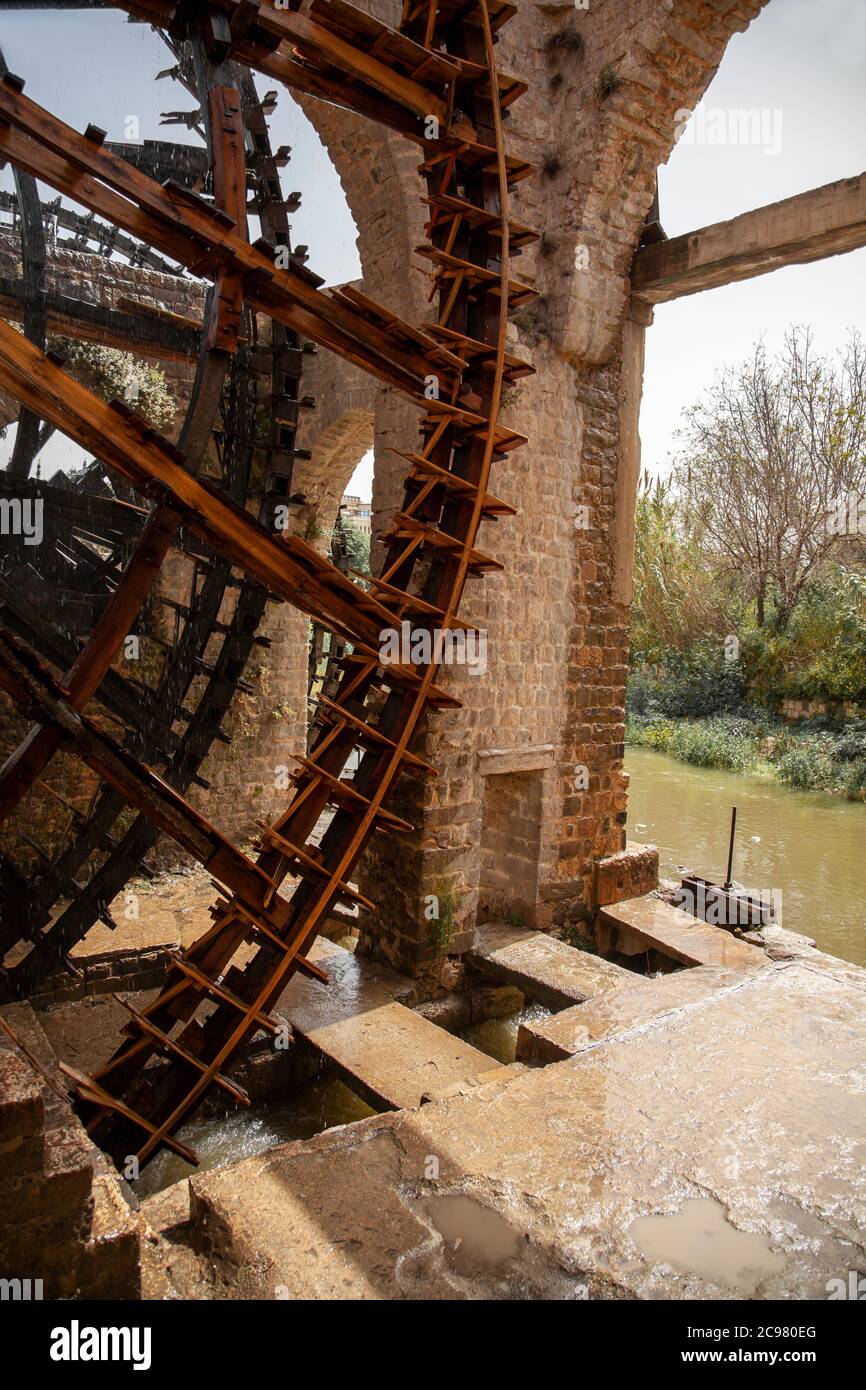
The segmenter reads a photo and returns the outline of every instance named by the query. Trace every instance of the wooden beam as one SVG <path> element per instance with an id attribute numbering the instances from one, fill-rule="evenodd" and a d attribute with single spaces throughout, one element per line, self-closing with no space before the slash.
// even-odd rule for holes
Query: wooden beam
<path id="1" fill-rule="evenodd" d="M 866 173 L 824 186 L 723 222 L 638 250 L 632 266 L 632 294 L 653 305 L 760 275 L 786 266 L 803 264 L 866 246 Z"/>
<path id="2" fill-rule="evenodd" d="M 92 304 L 82 299 L 49 290 L 45 296 L 48 333 L 129 351 L 133 343 L 136 355 L 161 361 L 188 362 L 195 359 L 199 348 L 200 330 L 177 318 L 174 322 L 151 313 L 142 305 L 139 311 Z M 0 317 L 22 323 L 24 314 L 24 283 L 0 276 Z M 132 305 L 133 301 L 125 300 L 125 304 Z"/>
<path id="3" fill-rule="evenodd" d="M 278 595 L 360 642 L 377 647 L 382 623 L 394 621 L 389 610 L 361 591 L 299 537 L 275 538 L 248 512 L 210 484 L 197 480 L 184 468 L 182 457 L 132 412 L 114 409 L 73 379 L 13 329 L 0 320 L 0 384 L 14 396 L 112 467 L 143 491 L 158 487 L 181 512 L 192 530 Z M 359 595 L 370 614 L 357 612 Z"/>
<path id="4" fill-rule="evenodd" d="M 106 404 L 0 319 L 0 386 L 118 472 L 142 492 L 159 494 L 166 503 L 179 511 L 189 529 L 271 590 L 378 661 L 381 627 L 394 627 L 397 615 L 381 601 L 356 585 L 302 538 L 289 535 L 275 536 L 211 482 L 200 481 L 189 472 L 183 455 L 148 426 L 147 422 L 121 403 Z M 388 680 L 417 689 L 423 680 L 413 665 L 388 665 Z M 428 698 L 438 700 L 445 694 L 433 685 Z"/>
<path id="5" fill-rule="evenodd" d="M 323 68 L 349 79 L 363 97 L 385 98 L 388 103 L 413 115 L 421 124 L 432 115 L 444 126 L 450 114 L 446 88 L 460 74 L 460 67 L 444 53 L 425 48 L 389 26 L 350 5 L 341 6 L 340 21 L 351 41 L 328 25 L 329 14 L 317 15 L 263 4 L 243 34 L 235 20 L 242 8 L 241 0 L 215 0 L 239 32 L 234 54 L 264 73 L 274 75 L 270 61 L 276 43 L 280 57 L 289 58 L 296 52 L 308 67 Z M 162 24 L 173 7 L 160 0 L 121 0 L 121 7 L 134 15 Z M 371 45 L 374 37 L 385 50 L 383 59 L 374 55 Z M 353 105 L 353 89 L 345 85 L 346 105 Z M 419 80 L 412 72 L 432 73 L 431 81 Z"/>
<path id="6" fill-rule="evenodd" d="M 421 403 L 425 402 L 425 382 L 432 369 L 440 376 L 440 389 L 446 389 L 462 364 L 432 339 L 382 309 L 383 329 L 372 313 L 358 310 L 339 297 L 318 288 L 317 278 L 298 267 L 278 268 L 272 256 L 249 244 L 239 233 L 233 221 L 179 186 L 162 186 L 51 115 L 7 82 L 0 82 L 0 155 L 190 268 L 195 273 L 216 279 L 222 270 L 231 268 L 243 278 L 247 301 L 284 324 L 325 346 Z"/>
<path id="7" fill-rule="evenodd" d="M 238 850 L 191 805 L 151 769 L 145 767 L 86 716 L 75 711 L 64 688 L 6 631 L 0 628 L 0 687 L 20 706 L 61 729 L 64 740 L 71 743 L 79 757 L 133 806 L 173 839 L 241 899 L 242 903 L 256 914 L 261 913 L 266 923 L 278 932 L 285 925 L 291 904 L 277 897 L 270 908 L 265 904 L 274 898 L 274 883 L 262 868 Z"/>

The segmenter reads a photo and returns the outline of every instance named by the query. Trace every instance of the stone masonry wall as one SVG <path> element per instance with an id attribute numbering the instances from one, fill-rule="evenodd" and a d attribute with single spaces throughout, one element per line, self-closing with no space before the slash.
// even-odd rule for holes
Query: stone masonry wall
<path id="1" fill-rule="evenodd" d="M 731 40 L 761 10 L 759 0 L 597 0 L 586 10 L 547 0 L 525 5 L 502 33 L 500 62 L 529 80 L 531 91 L 511 108 L 507 122 L 512 152 L 536 163 L 540 176 L 517 187 L 513 214 L 544 231 L 542 242 L 515 261 L 514 274 L 541 290 L 540 301 L 517 315 L 509 346 L 534 362 L 538 373 L 508 395 L 504 418 L 529 435 L 530 445 L 495 468 L 494 491 L 517 504 L 520 516 L 484 525 L 479 546 L 504 561 L 506 573 L 469 581 L 463 615 L 488 630 L 488 670 L 483 677 L 452 669 L 443 679 L 465 703 L 462 711 L 431 716 L 420 749 L 440 770 L 436 780 L 404 779 L 393 806 L 418 827 L 412 837 L 378 839 L 368 852 L 361 883 L 380 908 L 363 930 L 362 948 L 411 970 L 420 968 L 430 949 L 423 899 L 430 893 L 456 896 L 460 927 L 472 927 L 478 911 L 485 826 L 481 754 L 497 749 L 545 770 L 534 919 L 539 926 L 558 928 L 592 921 L 598 862 L 624 851 L 627 795 L 623 750 L 634 495 L 639 463 L 637 424 L 645 315 L 630 308 L 629 270 L 655 190 L 656 170 L 672 152 L 676 111 L 697 104 Z M 403 313 L 417 311 L 426 283 L 420 273 L 395 284 L 393 263 L 414 265 L 422 182 L 397 138 L 345 113 L 304 102 L 339 173 L 357 225 L 366 290 Z M 412 444 L 414 413 L 387 391 L 377 395 L 374 535 L 384 528 L 399 496 L 399 471 L 384 450 Z M 366 5 L 388 19 L 392 5 Z"/>

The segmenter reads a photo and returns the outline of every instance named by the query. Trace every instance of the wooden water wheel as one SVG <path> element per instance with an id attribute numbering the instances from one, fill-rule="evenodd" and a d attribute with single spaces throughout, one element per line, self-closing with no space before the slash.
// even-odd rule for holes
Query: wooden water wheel
<path id="1" fill-rule="evenodd" d="M 87 1129 L 116 1160 L 146 1162 L 163 1145 L 195 1163 L 195 1155 L 174 1136 L 213 1085 L 243 1104 L 249 1100 L 226 1071 L 256 1030 L 278 1028 L 269 1011 L 296 970 L 323 979 L 307 951 L 335 903 L 368 905 L 349 881 L 370 835 L 411 829 L 384 804 L 401 774 L 436 775 L 410 746 L 426 710 L 458 703 L 437 682 L 436 665 L 382 664 L 378 635 L 383 628 L 459 629 L 461 597 L 472 575 L 501 567 L 476 545 L 481 523 L 514 511 L 491 491 L 496 463 L 526 440 L 498 420 L 503 389 L 532 370 L 506 350 L 507 315 L 533 293 L 511 274 L 513 257 L 535 234 L 509 216 L 509 191 L 533 170 L 506 149 L 506 112 L 525 85 L 496 66 L 496 34 L 516 11 L 503 0 L 406 0 L 398 30 L 339 0 L 277 6 L 269 0 L 222 0 L 191 4 L 144 0 L 120 7 L 160 28 L 175 47 L 210 123 L 212 197 L 206 200 L 178 178 L 161 183 L 105 144 L 101 131 L 76 132 L 28 99 L 15 77 L 0 83 L 0 152 L 24 177 L 39 178 L 138 242 L 213 284 L 191 423 L 175 449 L 126 406 L 106 404 L 77 382 L 33 340 L 0 323 L 0 385 L 36 417 L 92 451 L 105 475 L 132 489 L 142 513 L 137 538 L 92 631 L 69 665 L 7 622 L 0 633 L 0 686 L 38 725 L 0 778 L 3 808 L 30 790 L 58 747 L 82 760 L 121 807 L 132 808 L 143 836 L 165 832 L 209 869 L 221 893 L 208 933 L 169 961 L 164 989 L 147 1010 L 132 1013 L 116 1054 L 91 1078 L 70 1071 Z M 110 736 L 91 711 L 108 699 L 112 661 L 175 536 L 195 560 L 300 607 L 341 653 L 328 672 L 328 695 L 319 692 L 310 752 L 299 764 L 284 811 L 263 832 L 258 858 L 251 860 L 188 804 L 167 760 L 159 776 L 140 747 Z M 225 440 L 244 430 L 243 386 L 253 321 L 267 316 L 285 334 L 287 354 L 306 338 L 340 354 L 418 405 L 420 437 L 405 441 L 405 498 L 385 539 L 385 564 L 373 581 L 355 580 L 298 538 L 279 534 L 245 508 L 241 477 L 212 480 L 196 472 L 221 402 L 235 400 Z M 297 261 L 283 267 L 269 232 L 252 245 L 246 234 L 245 112 L 250 111 L 249 70 L 387 125 L 417 146 L 424 183 L 434 311 L 428 323 L 412 326 L 353 288 L 327 289 Z M 325 812 L 331 817 L 318 843 L 310 837 Z M 133 694 L 153 714 L 152 695 Z M 169 1065 L 146 1068 L 156 1054 Z"/>

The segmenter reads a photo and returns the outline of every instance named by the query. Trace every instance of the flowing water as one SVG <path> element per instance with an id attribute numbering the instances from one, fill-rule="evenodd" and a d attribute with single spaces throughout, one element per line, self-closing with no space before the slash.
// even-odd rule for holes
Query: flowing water
<path id="1" fill-rule="evenodd" d="M 677 880 L 682 867 L 721 883 L 725 877 L 731 806 L 738 807 L 737 835 L 733 879 L 752 889 L 781 892 L 781 926 L 814 938 L 819 949 L 866 967 L 866 904 L 864 900 L 864 871 L 866 867 L 866 805 L 815 792 L 799 792 L 768 781 L 731 772 L 688 765 L 650 749 L 628 747 L 625 767 L 630 776 L 628 833 L 630 840 L 655 844 L 659 848 L 661 877 Z"/>
<path id="2" fill-rule="evenodd" d="M 362 1119 L 375 1112 L 338 1079 L 322 1078 L 294 1091 L 281 1100 L 195 1121 L 182 1129 L 177 1137 L 197 1152 L 201 1164 L 194 1170 L 178 1155 L 164 1151 L 145 1169 L 135 1186 L 136 1196 L 143 1199 L 196 1172 L 217 1169 L 294 1140 L 310 1138 L 326 1129 Z"/>
<path id="3" fill-rule="evenodd" d="M 193 1171 L 202 1172 L 220 1168 L 294 1140 L 307 1139 L 327 1129 L 365 1118 L 375 1112 L 340 1080 L 325 1076 L 288 1093 L 285 1098 L 196 1121 L 183 1128 L 176 1137 L 196 1151 L 201 1164 L 195 1171 L 180 1157 L 164 1150 L 145 1170 L 135 1186 L 136 1195 L 142 1200 L 191 1175 Z M 550 1013 L 544 1006 L 529 1004 L 518 1014 L 473 1025 L 459 1035 L 504 1065 L 515 1060 L 517 1034 L 520 1020 L 545 1017 Z"/>
<path id="4" fill-rule="evenodd" d="M 661 876 L 675 879 L 683 867 L 720 882 L 724 880 L 731 805 L 738 806 L 738 833 L 733 878 L 754 889 L 782 891 L 782 925 L 815 938 L 818 948 L 866 967 L 866 911 L 862 898 L 866 840 L 866 806 L 817 793 L 793 791 L 756 778 L 690 766 L 651 750 L 629 747 L 625 766 L 630 775 L 629 838 L 659 846 Z M 203 1170 L 218 1168 L 293 1140 L 309 1138 L 325 1129 L 358 1120 L 374 1112 L 336 1079 L 321 1079 L 279 1101 L 193 1123 L 178 1135 L 198 1152 Z M 547 1016 L 549 1009 L 530 1003 L 519 1014 L 480 1023 L 460 1032 L 463 1038 L 504 1065 L 513 1062 L 520 1020 Z M 145 1197 L 190 1174 L 190 1167 L 176 1156 L 165 1152 L 146 1169 L 135 1189 Z M 691 1239 L 691 1212 L 681 1224 L 669 1223 L 672 1248 Z M 646 1226 L 647 1240 L 668 1239 L 668 1226 Z M 755 1251 L 747 1250 L 746 1266 L 761 1268 Z"/>
<path id="5" fill-rule="evenodd" d="M 460 1032 L 461 1038 L 500 1063 L 507 1065 L 515 1061 L 517 1038 L 520 1023 L 549 1017 L 551 1011 L 541 1004 L 529 1003 L 519 1013 L 497 1018 L 492 1018 L 470 1026 Z"/>

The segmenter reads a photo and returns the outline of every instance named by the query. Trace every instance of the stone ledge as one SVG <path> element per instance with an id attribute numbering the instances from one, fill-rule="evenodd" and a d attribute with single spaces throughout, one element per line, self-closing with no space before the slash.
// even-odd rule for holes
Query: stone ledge
<path id="1" fill-rule="evenodd" d="M 514 986 L 530 998 L 538 1001 L 553 1009 L 565 1009 L 611 990 L 636 985 L 640 977 L 613 962 L 575 948 L 542 931 L 512 928 L 503 924 L 491 923 L 477 928 L 475 946 L 467 957 L 467 963 L 482 973 Z"/>
<path id="2" fill-rule="evenodd" d="M 329 974 L 328 985 L 295 974 L 272 1010 L 287 1019 L 295 1035 L 328 1060 L 343 1080 L 376 1110 L 415 1108 L 428 1092 L 489 1072 L 497 1066 L 489 1056 L 449 1033 L 399 1001 L 398 994 L 406 995 L 407 983 L 402 977 L 321 938 L 312 946 L 309 957 Z"/>
<path id="3" fill-rule="evenodd" d="M 606 954 L 613 952 L 629 956 L 653 950 L 683 966 L 712 965 L 740 969 L 765 962 L 767 958 L 762 950 L 736 937 L 724 929 L 706 924 L 656 897 L 641 895 L 600 910 L 596 931 L 598 947 Z"/>
<path id="4" fill-rule="evenodd" d="M 563 1060 L 603 1041 L 608 1041 L 638 1026 L 660 1018 L 676 1010 L 701 1003 L 717 993 L 742 985 L 745 973 L 724 968 L 704 966 L 677 971 L 668 975 L 641 982 L 638 988 L 623 988 L 546 1018 L 522 1022 L 518 1031 L 517 1056 L 522 1062 L 544 1065 Z M 768 963 L 762 969 L 774 968 Z"/>
<path id="5" fill-rule="evenodd" d="M 498 775 L 546 770 L 554 765 L 555 757 L 555 749 L 553 744 L 538 745 L 507 749 L 482 749 L 477 752 L 478 770 L 481 776 Z"/>

